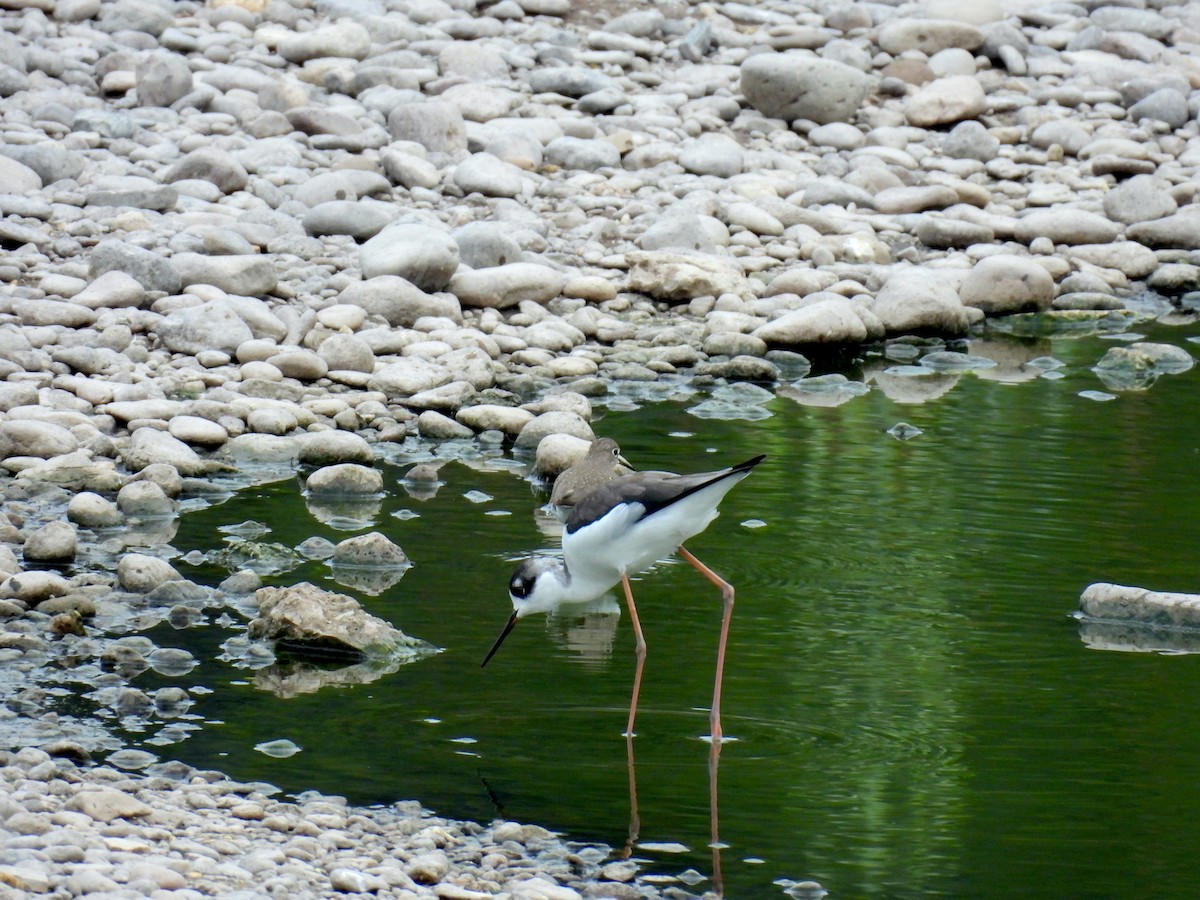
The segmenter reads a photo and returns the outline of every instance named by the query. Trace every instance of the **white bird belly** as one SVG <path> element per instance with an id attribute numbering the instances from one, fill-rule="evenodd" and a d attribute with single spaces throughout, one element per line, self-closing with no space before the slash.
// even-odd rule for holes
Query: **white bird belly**
<path id="1" fill-rule="evenodd" d="M 563 537 L 564 558 L 573 581 L 599 586 L 597 595 L 617 584 L 622 574 L 637 574 L 675 553 L 683 542 L 706 529 L 718 515 L 717 504 L 739 479 L 732 478 L 711 485 L 649 515 L 642 504 L 634 502 L 617 506 L 601 519 Z"/>

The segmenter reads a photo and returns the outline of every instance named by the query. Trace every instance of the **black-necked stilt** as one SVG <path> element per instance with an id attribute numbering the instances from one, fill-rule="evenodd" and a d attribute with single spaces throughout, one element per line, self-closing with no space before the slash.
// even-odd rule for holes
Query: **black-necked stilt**
<path id="1" fill-rule="evenodd" d="M 682 546 L 685 541 L 703 531 L 718 516 L 718 506 L 726 494 L 766 457 L 760 455 L 737 465 L 714 472 L 681 475 L 659 472 L 638 472 L 609 481 L 582 499 L 568 514 L 562 539 L 563 559 L 531 558 L 521 563 L 508 583 L 514 611 L 481 665 L 486 665 L 519 620 L 533 613 L 553 611 L 561 606 L 593 601 L 620 583 L 623 588 L 636 638 L 637 663 L 626 734 L 632 737 L 646 648 L 628 576 L 644 571 L 657 561 L 678 552 L 721 591 L 724 602 L 711 713 L 712 740 L 721 740 L 720 705 L 724 660 L 735 589 Z"/>
<path id="2" fill-rule="evenodd" d="M 631 472 L 632 468 L 622 456 L 618 443 L 610 438 L 601 438 L 592 442 L 583 457 L 560 474 L 555 480 L 549 502 L 554 507 L 573 507 L 583 498 L 608 481 Z"/>

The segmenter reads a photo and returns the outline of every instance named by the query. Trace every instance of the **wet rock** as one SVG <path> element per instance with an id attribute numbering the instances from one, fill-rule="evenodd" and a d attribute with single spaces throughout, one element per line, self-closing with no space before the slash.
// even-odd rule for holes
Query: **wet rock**
<path id="1" fill-rule="evenodd" d="M 1084 616 L 1105 621 L 1129 621 L 1149 626 L 1200 627 L 1200 595 L 1185 593 L 1153 591 L 1145 588 L 1100 582 L 1089 585 L 1081 594 L 1080 611 Z"/>
<path id="2" fill-rule="evenodd" d="M 370 445 L 361 435 L 340 431 L 313 432 L 300 437 L 298 457 L 300 463 L 307 465 L 322 466 L 337 463 L 358 463 L 366 465 L 371 463 L 374 456 Z"/>
<path id="3" fill-rule="evenodd" d="M 118 583 L 125 589 L 134 593 L 145 594 L 150 592 L 167 582 L 181 580 L 180 574 L 165 560 L 143 554 L 126 553 L 117 564 Z"/>
<path id="4" fill-rule="evenodd" d="M 333 565 L 357 567 L 406 567 L 411 564 L 401 548 L 378 531 L 340 541 L 335 547 L 331 561 Z"/>
<path id="5" fill-rule="evenodd" d="M 474 435 L 470 428 L 441 413 L 434 410 L 426 410 L 417 417 L 417 431 L 423 437 L 436 441 L 468 439 Z"/>
<path id="6" fill-rule="evenodd" d="M 122 518 L 119 510 L 114 503 L 101 495 L 90 491 L 84 491 L 74 495 L 69 502 L 67 512 L 68 520 L 86 528 L 96 528 L 113 527 L 120 524 Z"/>
<path id="7" fill-rule="evenodd" d="M 25 560 L 30 563 L 46 563 L 63 564 L 71 562 L 76 556 L 78 540 L 74 527 L 67 522 L 50 522 L 28 535 L 22 549 Z"/>
<path id="8" fill-rule="evenodd" d="M 248 624 L 251 638 L 276 641 L 294 652 L 308 652 L 320 656 L 414 658 L 436 651 L 429 644 L 409 637 L 383 620 L 364 611 L 356 601 L 345 595 L 326 592 L 306 582 L 288 587 L 268 587 L 257 590 L 258 616 Z"/>
<path id="9" fill-rule="evenodd" d="M 313 495 L 359 495 L 380 493 L 383 488 L 383 478 L 378 470 L 354 463 L 341 463 L 320 468 L 311 474 L 305 484 L 306 491 Z"/>
<path id="10" fill-rule="evenodd" d="M 1140 390 L 1150 386 L 1159 374 L 1176 374 L 1189 370 L 1194 364 L 1194 360 L 1187 351 L 1173 345 L 1160 343 L 1136 342 L 1129 345 L 1110 348 L 1093 369 L 1110 390 Z"/>
<path id="11" fill-rule="evenodd" d="M 1160 293 L 1170 295 L 1176 295 L 1200 289 L 1200 266 L 1181 263 L 1163 265 L 1157 268 L 1147 280 L 1148 287 Z"/>
<path id="12" fill-rule="evenodd" d="M 124 462 L 132 471 L 139 471 L 153 464 L 166 463 L 173 467 L 179 474 L 187 476 L 208 474 L 219 469 L 220 465 L 210 460 L 203 459 L 190 447 L 167 432 L 150 427 L 138 428 L 131 436 L 129 444 L 123 455 Z"/>
<path id="13" fill-rule="evenodd" d="M 68 581 L 56 572 L 31 570 L 11 575 L 0 582 L 0 597 L 21 601 L 30 607 L 34 607 L 51 598 L 66 595 L 70 589 Z"/>
<path id="14" fill-rule="evenodd" d="M 459 409 L 455 415 L 456 419 L 476 432 L 491 430 L 498 430 L 510 437 L 515 437 L 533 417 L 533 413 L 523 409 L 490 404 L 480 404 Z"/>
<path id="15" fill-rule="evenodd" d="M 160 485 L 153 481 L 131 481 L 116 494 L 116 508 L 124 515 L 139 518 L 167 518 L 175 515 L 175 506 Z"/>

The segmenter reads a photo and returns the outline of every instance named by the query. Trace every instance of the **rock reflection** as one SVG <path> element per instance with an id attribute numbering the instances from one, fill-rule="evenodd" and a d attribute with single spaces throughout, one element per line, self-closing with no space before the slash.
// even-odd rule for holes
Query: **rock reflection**
<path id="1" fill-rule="evenodd" d="M 1134 623 L 1124 623 L 1094 620 L 1078 615 L 1080 641 L 1090 649 L 1125 652 L 1176 654 L 1190 654 L 1200 652 L 1200 629 L 1175 628 Z"/>
<path id="2" fill-rule="evenodd" d="M 315 519 L 328 527 L 343 531 L 354 531 L 375 525 L 382 512 L 382 498 L 375 496 L 368 497 L 354 496 L 333 497 L 329 496 L 309 496 L 305 498 L 306 508 Z"/>
<path id="3" fill-rule="evenodd" d="M 118 538 L 123 548 L 156 547 L 171 543 L 175 538 L 179 528 L 179 521 L 177 517 L 167 518 L 138 518 L 128 520 L 125 527 L 121 530 Z"/>
<path id="4" fill-rule="evenodd" d="M 989 358 L 996 363 L 995 367 L 978 371 L 978 377 L 992 381 L 1012 384 L 1030 381 L 1039 377 L 1046 371 L 1046 367 L 1033 363 L 1051 356 L 1051 343 L 1047 340 L 1026 341 L 994 339 L 971 341 L 971 354 Z"/>
<path id="5" fill-rule="evenodd" d="M 441 482 L 416 482 L 405 480 L 400 482 L 401 485 L 410 498 L 419 501 L 426 501 L 434 499 L 443 483 Z"/>
<path id="6" fill-rule="evenodd" d="M 565 514 L 560 508 L 547 505 L 534 510 L 535 524 L 539 532 L 545 537 L 555 542 L 560 541 L 562 536 Z"/>
<path id="7" fill-rule="evenodd" d="M 362 567 L 333 564 L 330 567 L 334 581 L 343 586 L 351 588 L 371 596 L 377 596 L 397 584 L 408 570 L 409 566 L 395 567 Z"/>
<path id="8" fill-rule="evenodd" d="M 805 406 L 830 408 L 839 406 L 869 392 L 870 388 L 866 383 L 848 380 L 844 375 L 834 374 L 801 379 L 779 389 L 778 395 Z"/>
<path id="9" fill-rule="evenodd" d="M 581 662 L 592 664 L 604 662 L 611 656 L 618 624 L 621 614 L 621 607 L 614 596 L 609 595 L 599 600 L 575 609 L 569 614 L 558 613 L 547 618 L 547 626 L 554 633 L 556 640 Z"/>
<path id="10" fill-rule="evenodd" d="M 894 402 L 901 404 L 920 404 L 937 399 L 949 392 L 958 382 L 961 376 L 957 374 L 938 373 L 920 366 L 890 366 L 885 368 L 865 373 L 868 380 Z"/>
<path id="11" fill-rule="evenodd" d="M 316 692 L 325 687 L 367 684 L 375 681 L 398 670 L 403 661 L 396 659 L 374 659 L 339 667 L 326 666 L 307 660 L 281 659 L 255 673 L 252 683 L 256 688 L 269 692 L 282 699 Z"/>

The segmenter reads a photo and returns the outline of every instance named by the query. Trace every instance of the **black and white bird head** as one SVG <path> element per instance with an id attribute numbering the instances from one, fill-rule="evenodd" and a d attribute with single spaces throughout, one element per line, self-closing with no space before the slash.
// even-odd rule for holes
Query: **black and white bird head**
<path id="1" fill-rule="evenodd" d="M 564 564 L 559 560 L 548 557 L 531 557 L 521 562 L 511 577 L 509 583 L 509 594 L 514 611 L 480 666 L 485 666 L 499 648 L 518 621 L 526 616 L 537 613 L 547 613 L 559 607 L 567 593 L 566 587 L 568 580 Z"/>

